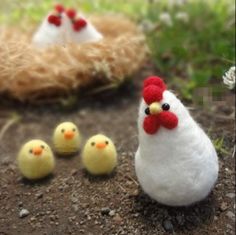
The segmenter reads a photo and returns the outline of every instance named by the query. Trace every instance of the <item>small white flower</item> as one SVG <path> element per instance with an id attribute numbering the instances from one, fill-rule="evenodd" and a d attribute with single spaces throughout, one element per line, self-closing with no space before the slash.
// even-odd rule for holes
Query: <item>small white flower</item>
<path id="1" fill-rule="evenodd" d="M 141 28 L 144 32 L 148 32 L 147 33 L 152 31 L 156 28 L 156 24 L 155 24 L 149 20 L 143 20 L 140 25 Z"/>
<path id="2" fill-rule="evenodd" d="M 171 7 L 178 6 L 182 6 L 187 3 L 187 0 L 168 0 L 168 5 Z"/>
<path id="3" fill-rule="evenodd" d="M 223 76 L 223 83 L 230 89 L 234 89 L 235 85 L 235 66 L 232 66 Z"/>
<path id="4" fill-rule="evenodd" d="M 168 12 L 164 12 L 160 14 L 159 19 L 161 22 L 170 27 L 173 26 L 172 18 L 171 17 L 169 13 Z"/>
<path id="5" fill-rule="evenodd" d="M 179 12 L 177 13 L 176 13 L 175 17 L 176 19 L 185 23 L 188 23 L 189 21 L 189 15 L 185 12 Z"/>

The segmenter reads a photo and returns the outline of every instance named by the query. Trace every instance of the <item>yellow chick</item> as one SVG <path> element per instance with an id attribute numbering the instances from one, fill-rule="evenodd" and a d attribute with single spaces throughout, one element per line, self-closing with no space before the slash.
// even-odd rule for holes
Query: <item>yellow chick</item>
<path id="1" fill-rule="evenodd" d="M 53 171 L 55 166 L 55 162 L 52 150 L 51 149 L 44 141 L 35 139 L 37 140 L 32 140 L 24 144 L 19 152 L 17 160 L 18 160 L 18 165 L 20 170 L 24 177 L 33 180 L 42 178 L 48 175 Z"/>
<path id="2" fill-rule="evenodd" d="M 111 173 L 117 164 L 117 154 L 116 149 L 111 139 L 101 134 L 100 134 L 93 136 L 89 139 L 88 139 L 86 144 L 85 145 L 82 156 L 82 161 L 84 166 L 89 173 L 96 175 L 100 175 L 107 174 Z"/>
<path id="3" fill-rule="evenodd" d="M 56 128 L 53 135 L 53 141 L 55 150 L 58 154 L 63 155 L 69 155 L 78 152 L 80 145 L 80 135 L 79 131 L 77 127 L 74 123 L 70 122 L 64 122 L 60 124 L 56 127 Z"/>

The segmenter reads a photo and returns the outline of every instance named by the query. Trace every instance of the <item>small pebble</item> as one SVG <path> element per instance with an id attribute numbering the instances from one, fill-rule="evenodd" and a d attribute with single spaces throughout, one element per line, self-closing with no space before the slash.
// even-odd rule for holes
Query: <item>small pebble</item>
<path id="1" fill-rule="evenodd" d="M 110 208 L 106 207 L 105 207 L 101 209 L 101 214 L 104 215 L 108 215 L 110 212 L 111 211 Z"/>
<path id="2" fill-rule="evenodd" d="M 78 202 L 78 198 L 73 196 L 71 198 L 72 203 L 77 203 Z"/>
<path id="3" fill-rule="evenodd" d="M 19 217 L 22 218 L 23 218 L 29 215 L 29 211 L 26 209 L 22 209 L 19 213 Z"/>
<path id="4" fill-rule="evenodd" d="M 227 217 L 234 221 L 235 219 L 235 215 L 232 211 L 228 211 L 226 214 Z"/>
<path id="5" fill-rule="evenodd" d="M 220 206 L 220 210 L 223 211 L 225 211 L 228 207 L 227 203 L 226 202 L 222 202 Z"/>
<path id="6" fill-rule="evenodd" d="M 71 171 L 71 175 L 74 176 L 77 174 L 78 170 L 76 169 L 72 169 Z"/>
<path id="7" fill-rule="evenodd" d="M 122 219 L 119 214 L 116 214 L 113 219 L 116 224 L 120 224 L 122 221 Z"/>
<path id="8" fill-rule="evenodd" d="M 18 204 L 19 207 L 22 207 L 23 206 L 23 202 L 21 200 Z"/>
<path id="9" fill-rule="evenodd" d="M 75 205 L 72 205 L 73 210 L 76 212 L 80 209 L 79 208 L 77 204 L 73 204 Z"/>
<path id="10" fill-rule="evenodd" d="M 43 193 L 41 192 L 39 193 L 38 193 L 35 195 L 37 199 L 39 199 L 43 197 Z"/>
<path id="11" fill-rule="evenodd" d="M 113 217 L 115 214 L 115 210 L 111 210 L 109 213 L 109 216 Z"/>
<path id="12" fill-rule="evenodd" d="M 170 220 L 167 219 L 163 221 L 163 226 L 165 230 L 169 232 L 173 232 L 174 230 L 173 224 L 172 224 Z"/>
<path id="13" fill-rule="evenodd" d="M 235 193 L 227 193 L 226 196 L 227 197 L 231 199 L 233 199 L 235 197 Z"/>

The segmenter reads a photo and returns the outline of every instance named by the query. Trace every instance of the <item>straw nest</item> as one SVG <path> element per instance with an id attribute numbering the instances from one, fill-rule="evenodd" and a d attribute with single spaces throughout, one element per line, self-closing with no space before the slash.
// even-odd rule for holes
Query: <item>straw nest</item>
<path id="1" fill-rule="evenodd" d="M 74 44 L 67 45 L 66 47 L 54 46 L 42 51 L 33 47 L 30 43 L 32 32 L 25 33 L 14 28 L 0 31 L 0 95 L 4 95 L 21 101 L 34 102 L 40 100 L 44 100 L 74 93 L 78 93 L 81 89 L 85 89 L 89 90 L 93 88 L 114 87 L 119 85 L 139 69 L 145 59 L 147 52 L 144 36 L 131 21 L 122 17 L 104 16 L 94 17 L 90 19 L 100 32 L 104 35 L 104 39 L 98 42 L 78 45 Z"/>

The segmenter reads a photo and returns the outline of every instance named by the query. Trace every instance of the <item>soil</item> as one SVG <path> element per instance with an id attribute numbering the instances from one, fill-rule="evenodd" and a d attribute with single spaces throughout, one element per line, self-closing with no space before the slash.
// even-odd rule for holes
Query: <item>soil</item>
<path id="1" fill-rule="evenodd" d="M 212 139 L 224 137 L 223 148 L 219 149 L 220 173 L 218 181 L 212 193 L 203 201 L 193 206 L 176 208 L 161 205 L 149 198 L 141 189 L 136 178 L 134 168 L 134 155 L 138 145 L 136 123 L 142 79 L 155 72 L 148 66 L 143 71 L 136 75 L 133 83 L 118 91 L 108 95 L 103 95 L 82 99 L 74 107 L 69 110 L 62 109 L 56 105 L 43 105 L 37 106 L 9 103 L 2 98 L 0 106 L 0 129 L 5 128 L 10 116 L 14 111 L 22 117 L 20 121 L 8 126 L 7 130 L 0 138 L 0 234 L 14 235 L 39 234 L 51 235 L 62 234 L 123 234 L 158 235 L 171 233 L 200 235 L 209 234 L 235 234 L 235 158 L 233 154 L 234 142 L 234 94 L 226 90 L 222 101 L 214 100 L 208 100 L 204 107 L 191 103 L 187 104 L 195 118 L 210 135 Z M 58 157 L 55 171 L 53 175 L 41 181 L 33 182 L 23 179 L 18 170 L 16 163 L 16 155 L 21 145 L 29 139 L 40 138 L 51 144 L 51 138 L 53 130 L 56 124 L 69 119 L 77 124 L 85 140 L 92 135 L 101 132 L 112 138 L 117 146 L 119 161 L 118 167 L 112 175 L 104 177 L 94 177 L 89 175 L 83 170 L 80 159 L 80 153 L 75 156 L 66 158 Z"/>

